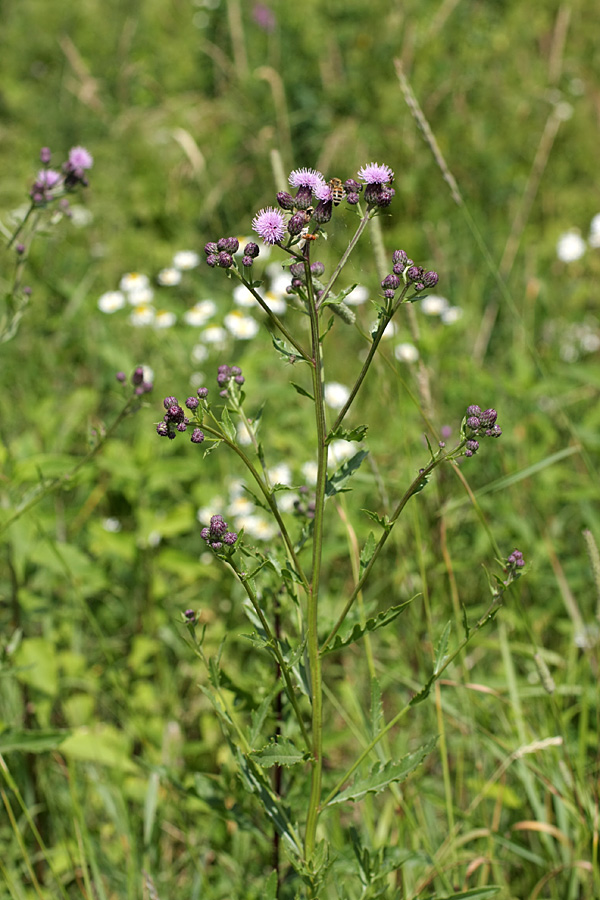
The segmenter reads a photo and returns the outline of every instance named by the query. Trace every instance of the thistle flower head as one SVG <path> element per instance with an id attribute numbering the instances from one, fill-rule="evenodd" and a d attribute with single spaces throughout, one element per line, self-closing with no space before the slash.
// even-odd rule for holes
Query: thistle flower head
<path id="1" fill-rule="evenodd" d="M 83 146 L 76 146 L 69 151 L 68 164 L 74 169 L 86 170 L 91 168 L 93 164 L 93 158 L 89 152 Z"/>
<path id="2" fill-rule="evenodd" d="M 252 221 L 252 228 L 262 239 L 265 244 L 275 245 L 281 242 L 285 234 L 285 218 L 282 212 L 272 207 L 268 207 L 260 210 L 256 215 Z"/>
<path id="3" fill-rule="evenodd" d="M 388 166 L 384 164 L 370 163 L 360 168 L 357 175 L 367 184 L 376 184 L 381 185 L 392 181 L 394 177 L 393 170 Z"/>
<path id="4" fill-rule="evenodd" d="M 292 171 L 288 179 L 291 186 L 296 188 L 307 187 L 316 194 L 317 190 L 321 190 L 323 187 L 327 187 L 324 177 L 318 170 L 303 168 Z"/>

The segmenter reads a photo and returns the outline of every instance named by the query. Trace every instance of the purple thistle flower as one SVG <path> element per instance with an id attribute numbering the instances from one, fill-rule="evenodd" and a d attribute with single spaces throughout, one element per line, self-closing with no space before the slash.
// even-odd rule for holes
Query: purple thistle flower
<path id="1" fill-rule="evenodd" d="M 233 264 L 233 259 L 230 253 L 226 251 L 221 251 L 217 256 L 218 266 L 224 268 L 230 268 Z"/>
<path id="2" fill-rule="evenodd" d="M 212 241 L 206 243 L 204 247 L 204 253 L 208 256 L 218 253 L 219 249 L 217 243 Z"/>
<path id="3" fill-rule="evenodd" d="M 253 8 L 252 15 L 255 22 L 260 28 L 266 32 L 274 32 L 276 25 L 276 18 L 272 10 L 264 4 L 260 3 L 255 3 Z"/>
<path id="4" fill-rule="evenodd" d="M 185 400 L 185 405 L 188 409 L 193 411 L 198 408 L 199 404 L 199 398 L 190 396 Z"/>
<path id="5" fill-rule="evenodd" d="M 47 147 L 43 147 L 40 151 L 40 161 L 44 164 L 48 164 L 51 159 L 51 150 Z"/>
<path id="6" fill-rule="evenodd" d="M 331 220 L 333 204 L 332 199 L 321 199 L 314 210 L 313 217 L 315 222 L 319 225 L 325 224 Z"/>
<path id="7" fill-rule="evenodd" d="M 126 376 L 124 372 L 120 371 L 116 373 L 116 378 L 119 382 L 124 383 L 126 380 Z"/>
<path id="8" fill-rule="evenodd" d="M 481 408 L 477 405 L 472 405 L 467 408 L 467 416 L 480 416 L 481 414 Z"/>
<path id="9" fill-rule="evenodd" d="M 93 158 L 89 152 L 83 146 L 75 146 L 69 152 L 68 163 L 72 169 L 82 170 L 86 170 L 91 168 L 93 164 Z"/>
<path id="10" fill-rule="evenodd" d="M 133 385 L 141 385 L 143 381 L 143 374 L 144 374 L 142 366 L 137 366 L 134 371 L 131 379 Z"/>
<path id="11" fill-rule="evenodd" d="M 267 207 L 260 210 L 252 220 L 252 229 L 261 237 L 265 244 L 273 245 L 279 243 L 283 240 L 285 233 L 285 218 L 282 212 L 271 207 Z"/>
<path id="12" fill-rule="evenodd" d="M 304 168 L 295 170 L 290 173 L 289 182 L 292 187 L 301 188 L 310 188 L 311 192 L 316 193 L 317 189 L 327 186 L 323 175 L 318 170 Z"/>
<path id="13" fill-rule="evenodd" d="M 381 287 L 385 290 L 390 290 L 395 291 L 400 285 L 401 280 L 398 275 L 394 274 L 389 274 L 383 279 L 381 283 Z"/>
<path id="14" fill-rule="evenodd" d="M 208 395 L 208 389 L 205 387 L 201 387 L 197 389 L 197 394 L 200 399 L 205 399 Z"/>
<path id="15" fill-rule="evenodd" d="M 178 405 L 178 401 L 176 397 L 172 396 L 167 396 L 169 397 L 164 398 L 163 402 L 164 408 L 168 410 L 170 407 Z"/>
<path id="16" fill-rule="evenodd" d="M 258 246 L 255 242 L 250 242 L 245 245 L 243 253 L 244 253 L 244 256 L 248 256 L 252 258 L 258 257 L 260 251 Z"/>
<path id="17" fill-rule="evenodd" d="M 332 201 L 333 197 L 330 185 L 324 182 L 323 183 L 319 183 L 313 192 L 316 198 L 321 201 Z"/>
<path id="18" fill-rule="evenodd" d="M 246 255 L 242 257 L 242 265 L 246 268 L 251 268 L 253 265 L 254 261 L 253 257 Z"/>
<path id="19" fill-rule="evenodd" d="M 198 444 L 204 442 L 204 434 L 200 428 L 195 428 L 192 433 L 191 438 L 191 442 Z"/>
<path id="20" fill-rule="evenodd" d="M 384 164 L 380 165 L 377 163 L 371 163 L 364 166 L 359 170 L 358 175 L 366 184 L 373 184 L 382 185 L 392 181 L 394 177 L 393 170 L 388 166 Z"/>

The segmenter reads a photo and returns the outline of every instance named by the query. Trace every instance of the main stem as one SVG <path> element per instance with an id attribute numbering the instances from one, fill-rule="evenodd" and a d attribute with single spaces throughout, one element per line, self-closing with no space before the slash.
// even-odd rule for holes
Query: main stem
<path id="1" fill-rule="evenodd" d="M 317 823 L 320 810 L 322 779 L 322 754 L 323 732 L 322 697 L 322 670 L 318 636 L 318 602 L 321 565 L 327 460 L 326 427 L 323 394 L 323 366 L 319 328 L 319 319 L 313 291 L 308 252 L 303 264 L 305 264 L 311 334 L 313 392 L 315 400 L 315 412 L 317 439 L 317 453 L 318 471 L 315 500 L 315 513 L 313 523 L 313 547 L 311 581 L 308 596 L 307 621 L 307 647 L 311 684 L 312 716 L 311 742 L 312 754 L 311 786 L 307 817 L 304 849 L 307 862 L 314 854 Z"/>

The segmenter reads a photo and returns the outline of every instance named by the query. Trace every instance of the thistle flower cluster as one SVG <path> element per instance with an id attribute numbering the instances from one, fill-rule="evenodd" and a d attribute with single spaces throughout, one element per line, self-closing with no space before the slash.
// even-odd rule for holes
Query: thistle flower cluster
<path id="1" fill-rule="evenodd" d="M 500 426 L 496 424 L 497 416 L 496 410 L 491 408 L 482 412 L 481 408 L 476 405 L 472 405 L 467 408 L 461 431 L 463 435 L 466 439 L 464 455 L 470 457 L 474 455 L 479 448 L 479 442 L 476 438 L 489 437 L 498 438 L 502 433 Z"/>
<path id="2" fill-rule="evenodd" d="M 228 388 L 231 382 L 236 385 L 240 386 L 245 383 L 245 379 L 239 366 L 231 366 L 223 364 L 218 367 L 217 376 L 217 382 L 220 388 L 220 397 L 229 397 L 229 392 Z"/>
<path id="3" fill-rule="evenodd" d="M 234 237 L 223 237 L 214 242 L 207 242 L 204 248 L 207 264 L 212 267 L 230 268 L 235 266 L 234 255 L 238 252 L 240 244 L 238 239 Z M 257 244 L 253 242 L 248 242 L 243 249 L 242 263 L 244 267 L 249 268 L 253 265 L 254 260 L 259 254 L 259 248 Z"/>
<path id="4" fill-rule="evenodd" d="M 134 393 L 136 396 L 140 396 L 153 390 L 153 384 L 149 377 L 145 377 L 144 367 L 139 366 L 134 369 L 131 378 L 131 382 L 134 388 Z M 116 379 L 121 383 L 125 383 L 127 379 L 124 372 L 118 372 L 116 375 Z"/>
<path id="5" fill-rule="evenodd" d="M 88 186 L 86 172 L 93 166 L 93 157 L 84 147 L 76 146 L 69 151 L 68 160 L 64 162 L 60 171 L 48 167 L 51 160 L 51 150 L 45 146 L 40 152 L 40 159 L 45 167 L 39 171 L 30 191 L 31 200 L 35 206 L 45 206 L 50 202 L 61 197 L 66 193 L 73 190 L 79 185 Z"/>
<path id="6" fill-rule="evenodd" d="M 395 250 L 392 255 L 392 272 L 381 281 L 384 299 L 393 300 L 396 291 L 401 284 L 411 283 L 416 292 L 420 292 L 428 288 L 434 287 L 438 282 L 438 274 L 434 271 L 425 271 L 422 267 L 414 265 L 413 260 L 409 258 L 404 250 Z"/>
<path id="7" fill-rule="evenodd" d="M 221 515 L 213 515 L 210 520 L 210 526 L 202 529 L 200 533 L 202 538 L 212 550 L 218 552 L 227 549 L 232 549 L 238 538 L 238 533 L 228 531 L 228 526 Z"/>
<path id="8" fill-rule="evenodd" d="M 505 587 L 509 586 L 521 576 L 523 567 L 525 566 L 525 562 L 522 551 L 514 549 L 504 562 L 503 570 L 506 577 L 503 583 Z"/>
<path id="9" fill-rule="evenodd" d="M 311 220 L 319 227 L 325 224 L 331 219 L 334 207 L 341 203 L 340 190 L 349 205 L 356 205 L 364 185 L 365 191 L 364 196 L 369 208 L 389 206 L 395 193 L 391 185 L 394 175 L 390 166 L 371 163 L 359 169 L 358 177 L 362 180 L 348 179 L 343 183 L 337 178 L 327 182 L 322 173 L 315 169 L 305 168 L 293 170 L 288 179 L 290 186 L 296 190 L 295 194 L 285 191 L 279 191 L 276 198 L 279 209 L 273 206 L 265 207 L 256 214 L 252 222 L 252 228 L 261 237 L 265 244 L 273 245 L 282 243 L 287 233 L 290 241 L 300 236 L 305 237 Z"/>
<path id="10" fill-rule="evenodd" d="M 192 425 L 191 442 L 198 444 L 204 442 L 204 434 L 201 429 L 191 422 L 175 396 L 164 397 L 163 405 L 166 411 L 162 421 L 157 424 L 156 429 L 157 434 L 162 437 L 167 437 L 172 441 L 180 433 L 186 433 L 188 426 Z M 205 388 L 198 388 L 197 397 L 191 396 L 187 398 L 184 405 L 189 411 L 194 412 L 198 409 L 201 400 L 207 397 L 209 391 Z"/>

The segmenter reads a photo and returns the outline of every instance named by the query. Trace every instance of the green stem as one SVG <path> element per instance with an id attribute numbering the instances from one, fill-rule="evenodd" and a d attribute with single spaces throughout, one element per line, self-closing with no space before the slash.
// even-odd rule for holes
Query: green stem
<path id="1" fill-rule="evenodd" d="M 230 566 L 243 586 L 250 601 L 260 621 L 268 641 L 275 655 L 286 685 L 287 694 L 296 715 L 307 749 L 311 751 L 311 740 L 296 699 L 294 686 L 289 673 L 289 669 L 281 652 L 279 642 L 272 631 L 255 594 L 247 578 L 242 575 L 232 561 L 228 561 Z"/>
<path id="2" fill-rule="evenodd" d="M 409 500 L 419 489 L 424 479 L 439 465 L 450 458 L 454 458 L 455 454 L 461 450 L 466 441 L 462 441 L 451 453 L 434 457 L 427 466 L 418 473 L 400 500 L 388 522 L 386 527 L 377 544 L 372 556 L 361 577 L 355 586 L 336 623 L 321 646 L 320 654 L 323 654 L 339 630 L 356 599 L 370 575 L 374 565 L 389 536 L 395 523 Z"/>
<path id="3" fill-rule="evenodd" d="M 218 421 L 211 415 L 217 426 L 214 428 L 201 421 L 202 430 L 224 442 L 238 455 L 253 477 L 278 524 L 282 537 L 297 574 L 307 594 L 310 592 L 310 587 L 302 568 L 276 502 L 272 493 L 244 451 L 221 430 Z"/>
<path id="4" fill-rule="evenodd" d="M 371 346 L 355 383 L 345 404 L 339 413 L 331 429 L 330 434 L 333 434 L 341 424 L 362 384 L 387 326 L 408 292 L 410 285 L 406 285 L 389 313 L 382 314 L 377 330 L 372 339 Z"/>
<path id="5" fill-rule="evenodd" d="M 278 317 L 268 306 L 260 295 L 244 277 L 240 275 L 240 279 L 249 292 L 252 294 L 275 327 L 279 330 L 284 337 L 298 352 L 302 359 L 307 362 L 311 362 L 310 357 L 301 345 L 295 339 Z"/>
<path id="6" fill-rule="evenodd" d="M 307 816 L 304 848 L 306 860 L 310 860 L 314 852 L 316 839 L 316 831 L 320 807 L 322 783 L 322 765 L 323 728 L 322 707 L 323 693 L 321 656 L 319 652 L 318 633 L 318 603 L 321 566 L 328 450 L 326 441 L 327 433 L 323 394 L 324 375 L 319 327 L 319 318 L 314 296 L 308 252 L 304 261 L 307 286 L 313 360 L 312 372 L 317 443 L 317 457 L 318 471 L 315 492 L 315 511 L 313 523 L 313 548 L 311 581 L 308 596 L 307 621 L 307 649 L 311 682 L 312 718 L 312 765 L 310 794 Z"/>
<path id="7" fill-rule="evenodd" d="M 351 239 L 339 262 L 333 272 L 319 299 L 320 307 L 327 298 L 334 284 L 345 265 L 349 257 L 361 236 L 368 223 L 375 213 L 373 209 L 369 207 L 362 218 L 355 233 Z M 307 284 L 312 280 L 307 272 Z"/>

